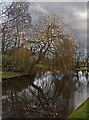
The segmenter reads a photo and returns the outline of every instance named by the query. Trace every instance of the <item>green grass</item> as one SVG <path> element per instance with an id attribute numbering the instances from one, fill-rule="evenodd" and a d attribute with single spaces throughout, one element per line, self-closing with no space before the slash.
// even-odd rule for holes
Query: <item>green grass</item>
<path id="1" fill-rule="evenodd" d="M 79 67 L 81 68 L 76 68 L 76 70 L 80 71 L 78 70 L 82 71 L 86 69 L 83 67 Z M 88 70 L 89 70 L 88 66 L 87 69 Z"/>
<path id="2" fill-rule="evenodd" d="M 14 77 L 21 76 L 21 73 L 17 72 L 13 72 L 9 71 L 11 72 L 2 72 L 4 73 L 0 72 L 0 77 L 5 78 L 10 78 Z M 41 64 L 36 64 L 35 67 L 42 68 L 47 68 L 49 66 Z M 1 76 L 1 74 L 2 74 L 2 75 Z"/>
<path id="3" fill-rule="evenodd" d="M 86 64 L 82 64 L 81 67 L 88 66 Z"/>
<path id="4" fill-rule="evenodd" d="M 84 67 L 80 67 L 80 68 L 75 69 L 78 70 L 82 70 L 80 71 L 84 70 Z"/>
<path id="5" fill-rule="evenodd" d="M 73 119 L 76 118 L 83 118 L 87 120 L 88 120 L 89 116 L 89 98 L 88 100 L 84 102 L 81 106 L 70 115 L 66 120 L 71 120 L 73 117 Z"/>
<path id="6" fill-rule="evenodd" d="M 3 72 L 2 74 L 2 78 L 10 78 L 14 77 L 21 76 L 21 73 L 15 72 Z"/>
<path id="7" fill-rule="evenodd" d="M 75 70 L 80 71 L 84 71 L 86 66 L 86 70 L 89 70 L 89 67 L 85 64 L 81 64 L 81 66 L 80 67 L 75 69 Z"/>
<path id="8" fill-rule="evenodd" d="M 48 66 L 46 65 L 40 64 L 36 64 L 35 67 L 44 68 L 48 68 Z"/>
<path id="9" fill-rule="evenodd" d="M 2 72 L 0 70 L 0 83 L 2 79 Z"/>

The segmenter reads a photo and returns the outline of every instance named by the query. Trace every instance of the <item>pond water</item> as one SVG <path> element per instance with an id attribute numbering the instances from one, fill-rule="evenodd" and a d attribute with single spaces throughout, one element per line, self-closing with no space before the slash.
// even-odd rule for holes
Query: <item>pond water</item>
<path id="1" fill-rule="evenodd" d="M 88 95 L 87 93 L 88 91 L 89 83 L 88 74 L 86 77 L 85 72 L 83 75 L 82 72 L 80 72 L 76 75 L 75 76 L 65 77 L 63 75 L 59 76 L 54 76 L 49 72 L 48 72 L 38 77 L 30 77 L 30 78 L 26 76 L 22 78 L 17 78 L 3 82 L 2 89 L 2 95 L 3 93 L 2 100 L 2 114 L 3 118 L 65 118 L 71 114 L 83 101 L 87 99 Z"/>

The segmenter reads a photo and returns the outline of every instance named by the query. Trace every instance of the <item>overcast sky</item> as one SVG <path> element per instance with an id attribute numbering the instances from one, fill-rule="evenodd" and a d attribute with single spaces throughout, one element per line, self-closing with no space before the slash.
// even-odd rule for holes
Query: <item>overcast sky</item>
<path id="1" fill-rule="evenodd" d="M 52 13 L 56 14 L 65 20 L 65 23 L 69 25 L 69 26 L 73 31 L 75 34 L 77 38 L 76 37 L 76 41 L 79 41 L 80 39 L 81 43 L 84 43 L 82 44 L 87 45 L 87 2 L 37 2 L 34 4 L 32 9 L 34 9 L 36 13 L 37 12 L 38 12 L 42 14 L 48 14 Z"/>
<path id="2" fill-rule="evenodd" d="M 60 17 L 64 19 L 66 24 L 71 28 L 69 29 L 72 29 L 75 34 L 76 38 L 76 41 L 79 41 L 85 45 L 83 46 L 87 46 L 87 2 L 84 2 L 85 1 L 83 0 L 80 1 L 84 1 L 82 2 L 72 2 L 73 0 L 66 0 L 68 1 L 72 1 L 70 2 L 43 2 L 45 0 L 39 0 L 42 1 L 42 2 L 35 2 L 35 5 L 33 2 L 32 8 L 31 6 L 32 11 L 35 11 L 33 12 L 32 13 L 34 18 L 34 14 L 36 19 L 37 16 L 36 15 L 37 12 L 41 14 L 49 14 L 51 13 L 56 14 Z M 2 0 L 6 2 L 8 0 Z M 27 1 L 31 1 L 32 0 L 27 0 Z M 14 0 L 9 0 L 12 1 Z M 60 1 L 62 0 L 58 0 Z M 36 0 L 33 0 L 34 1 Z M 75 1 L 78 1 L 76 0 Z M 86 1 L 88 0 L 85 0 Z"/>

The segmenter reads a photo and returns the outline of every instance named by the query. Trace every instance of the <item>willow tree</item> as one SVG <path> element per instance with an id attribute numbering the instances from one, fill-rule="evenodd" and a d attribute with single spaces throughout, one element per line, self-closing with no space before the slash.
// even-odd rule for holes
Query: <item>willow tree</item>
<path id="1" fill-rule="evenodd" d="M 37 65 L 41 64 L 43 66 L 41 69 L 41 71 L 46 71 L 48 70 L 55 74 L 55 73 L 66 74 L 70 74 L 73 68 L 75 57 L 75 43 L 73 37 L 73 36 L 69 31 L 69 30 L 62 20 L 56 16 L 55 15 L 51 15 L 49 16 L 44 16 L 40 17 L 36 25 L 33 25 L 33 29 L 34 29 L 30 37 L 26 40 L 25 39 L 25 44 L 24 48 L 20 48 L 14 53 L 14 57 L 18 62 L 16 63 L 19 67 L 19 63 L 20 63 L 20 65 L 24 66 L 24 71 L 26 68 L 26 70 L 29 74 L 33 74 L 31 73 L 38 71 L 38 67 L 36 70 L 36 65 L 39 64 Z M 16 55 L 20 54 L 19 55 L 19 56 Z M 29 62 L 26 62 L 27 61 Z"/>

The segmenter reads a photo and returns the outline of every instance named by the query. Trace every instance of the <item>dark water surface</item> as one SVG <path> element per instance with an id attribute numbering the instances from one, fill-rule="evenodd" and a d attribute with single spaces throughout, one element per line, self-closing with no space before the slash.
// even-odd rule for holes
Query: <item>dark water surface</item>
<path id="1" fill-rule="evenodd" d="M 52 118 L 65 118 L 68 116 L 88 97 L 87 92 L 87 87 L 89 87 L 89 77 L 84 74 L 83 75 L 80 71 L 78 74 L 78 77 L 76 74 L 74 77 L 70 77 L 56 76 L 55 77 L 49 72 L 48 71 L 45 75 L 38 77 L 33 78 L 33 77 L 28 78 L 30 77 L 17 78 L 3 82 L 2 89 L 2 95 L 3 93 L 2 102 L 2 114 L 3 118 Z"/>

